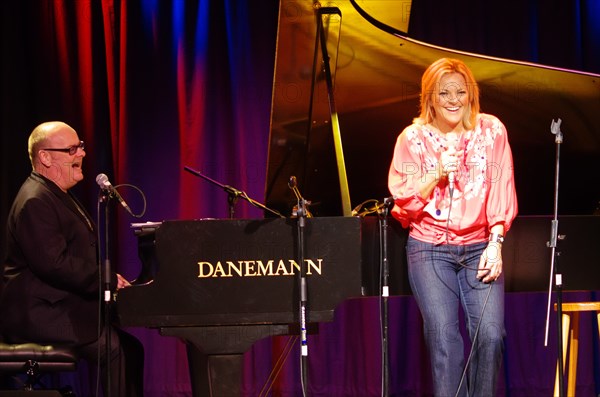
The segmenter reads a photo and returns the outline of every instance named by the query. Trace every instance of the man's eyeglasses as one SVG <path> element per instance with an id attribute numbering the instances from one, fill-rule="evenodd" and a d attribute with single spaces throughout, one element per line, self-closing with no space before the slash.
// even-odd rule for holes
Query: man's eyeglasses
<path id="1" fill-rule="evenodd" d="M 81 142 L 77 145 L 73 145 L 67 148 L 50 148 L 40 149 L 42 150 L 51 151 L 55 151 L 69 153 L 69 155 L 74 155 L 76 154 L 78 149 L 81 148 L 82 150 L 86 149 L 83 141 L 79 141 Z"/>

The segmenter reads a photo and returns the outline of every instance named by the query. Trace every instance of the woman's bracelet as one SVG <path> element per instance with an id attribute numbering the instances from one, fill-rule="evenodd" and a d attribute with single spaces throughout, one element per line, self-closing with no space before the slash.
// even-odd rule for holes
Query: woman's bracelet
<path id="1" fill-rule="evenodd" d="M 490 242 L 494 242 L 502 244 L 504 241 L 504 237 L 502 234 L 496 233 L 491 233 L 489 236 L 489 240 Z"/>

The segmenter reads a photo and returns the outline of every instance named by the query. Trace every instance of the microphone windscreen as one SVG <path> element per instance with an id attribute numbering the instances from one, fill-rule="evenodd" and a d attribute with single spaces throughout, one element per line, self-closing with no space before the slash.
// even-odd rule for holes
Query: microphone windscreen
<path id="1" fill-rule="evenodd" d="M 458 141 L 459 137 L 457 133 L 453 132 L 449 132 L 447 133 L 446 134 L 446 139 L 448 147 L 453 147 L 456 149 L 458 145 Z"/>
<path id="2" fill-rule="evenodd" d="M 107 175 L 106 175 L 103 173 L 99 174 L 98 174 L 96 178 L 96 182 L 99 186 L 103 188 L 107 186 L 107 183 L 109 183 Z"/>

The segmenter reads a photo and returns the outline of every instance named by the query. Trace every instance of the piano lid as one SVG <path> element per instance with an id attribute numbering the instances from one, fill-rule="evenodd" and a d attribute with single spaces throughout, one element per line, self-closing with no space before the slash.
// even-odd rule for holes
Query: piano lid
<path id="1" fill-rule="evenodd" d="M 421 74 L 429 64 L 440 57 L 454 57 L 464 60 L 472 69 L 480 85 L 482 111 L 498 116 L 507 127 L 514 157 L 516 181 L 521 215 L 552 214 L 556 145 L 550 127 L 552 120 L 561 119 L 564 142 L 561 146 L 561 170 L 559 212 L 565 214 L 591 214 L 600 199 L 600 184 L 583 182 L 588 178 L 586 170 L 595 170 L 600 155 L 600 75 L 456 51 L 413 40 L 407 36 L 410 1 L 394 0 L 361 2 L 341 0 L 334 3 L 339 13 L 330 12 L 322 17 L 331 72 L 351 203 L 353 207 L 368 199 L 382 199 L 388 195 L 387 175 L 397 134 L 417 115 Z M 308 1 L 281 0 L 272 104 L 271 124 L 265 198 L 267 206 L 289 216 L 296 200 L 288 185 L 289 176 L 296 176 L 301 194 L 313 203 L 311 210 L 315 216 L 342 215 L 341 194 L 332 134 L 330 106 L 321 53 L 315 52 L 316 28 L 316 8 Z"/>

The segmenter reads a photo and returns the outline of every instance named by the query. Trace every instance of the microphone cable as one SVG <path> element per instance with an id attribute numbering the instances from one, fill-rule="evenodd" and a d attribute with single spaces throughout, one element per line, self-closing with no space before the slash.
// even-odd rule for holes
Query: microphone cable
<path id="1" fill-rule="evenodd" d="M 458 265 L 465 269 L 479 271 L 479 266 L 469 266 L 464 263 L 458 257 L 450 248 L 449 231 L 449 227 L 452 209 L 453 199 L 451 192 L 449 200 L 448 213 L 446 221 L 446 228 L 445 232 L 446 240 L 446 250 L 453 258 Z M 489 273 L 491 269 L 485 269 Z"/>
<path id="2" fill-rule="evenodd" d="M 483 318 L 484 313 L 492 290 L 493 283 L 490 283 L 484 304 L 482 308 L 480 316 L 473 340 L 472 340 L 469 354 L 463 370 L 460 382 L 455 393 L 455 397 L 458 397 L 461 388 L 465 378 L 471 360 L 476 346 L 480 328 Z"/>
<path id="3" fill-rule="evenodd" d="M 142 200 L 143 206 L 141 211 L 138 215 L 132 212 L 129 214 L 135 218 L 140 218 L 144 216 L 146 211 L 147 206 L 147 202 L 146 197 L 144 193 L 140 188 L 136 186 L 131 184 L 123 183 L 124 184 L 119 184 L 114 186 L 115 190 L 121 187 L 128 187 L 132 188 L 138 192 L 139 193 Z"/>
<path id="4" fill-rule="evenodd" d="M 454 396 L 458 397 L 463 384 L 472 358 L 477 344 L 480 328 L 488 301 L 492 291 L 493 281 L 491 281 L 489 286 L 487 294 L 480 314 L 475 333 L 471 342 L 471 347 L 466 361 L 463 370 L 460 381 Z M 446 247 L 448 254 L 449 252 L 458 265 L 467 270 L 479 271 L 478 265 L 475 267 L 466 265 L 450 248 L 449 233 L 449 227 L 452 207 L 453 199 L 453 189 L 450 189 L 448 213 L 446 224 Z"/>

